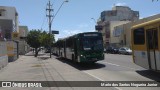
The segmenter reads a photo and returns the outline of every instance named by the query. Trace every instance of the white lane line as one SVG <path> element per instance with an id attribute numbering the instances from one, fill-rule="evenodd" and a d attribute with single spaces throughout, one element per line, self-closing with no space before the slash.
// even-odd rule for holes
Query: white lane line
<path id="1" fill-rule="evenodd" d="M 131 68 L 126 66 L 122 66 L 120 65 L 107 62 L 99 61 L 100 62 L 112 65 L 122 67 L 131 69 L 136 70 L 135 68 Z"/>
<path id="2" fill-rule="evenodd" d="M 91 74 L 86 71 L 84 71 L 85 73 L 101 81 L 105 81 L 106 80 L 102 80 L 102 79 Z"/>
<path id="3" fill-rule="evenodd" d="M 111 65 L 120 66 L 120 65 L 115 64 L 107 62 L 103 62 L 101 63 L 106 63 Z"/>
<path id="4" fill-rule="evenodd" d="M 85 73 L 101 81 L 106 81 L 96 76 L 91 74 L 86 71 L 82 71 Z M 112 87 L 118 89 L 119 90 L 123 90 L 117 87 Z"/>

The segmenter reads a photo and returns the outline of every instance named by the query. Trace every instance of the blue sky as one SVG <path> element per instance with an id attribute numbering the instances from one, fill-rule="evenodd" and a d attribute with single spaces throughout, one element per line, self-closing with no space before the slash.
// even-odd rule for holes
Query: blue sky
<path id="1" fill-rule="evenodd" d="M 152 0 L 69 0 L 69 2 L 68 3 L 64 3 L 62 7 L 55 18 L 54 19 L 52 25 L 52 30 L 59 30 L 60 34 L 58 35 L 56 35 L 56 39 L 66 37 L 73 34 L 81 32 L 94 31 L 95 23 L 93 19 L 90 18 L 94 18 L 97 20 L 99 17 L 101 12 L 105 10 L 111 10 L 113 5 L 117 5 L 128 6 L 133 10 L 141 12 L 140 13 L 140 18 L 142 18 L 157 14 L 160 14 L 160 1 L 156 1 L 152 2 Z M 41 28 L 47 31 L 48 31 L 48 24 L 46 14 L 46 5 L 48 1 L 49 0 L 0 0 L 0 6 L 12 6 L 16 7 L 17 11 L 19 15 L 19 19 L 20 25 L 24 25 L 28 26 L 29 30 L 34 29 L 41 29 Z M 54 12 L 51 14 L 55 14 L 60 6 L 64 0 L 51 0 L 51 2 L 53 5 Z"/>

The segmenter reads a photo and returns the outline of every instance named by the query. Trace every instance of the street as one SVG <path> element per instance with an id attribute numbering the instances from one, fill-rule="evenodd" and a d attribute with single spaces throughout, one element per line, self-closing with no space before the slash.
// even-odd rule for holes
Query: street
<path id="1" fill-rule="evenodd" d="M 32 55 L 32 51 L 30 53 L 24 56 L 20 56 L 20 57 L 17 61 L 9 63 L 6 67 L 1 70 L 0 71 L 0 81 L 158 81 L 160 80 L 159 73 L 149 71 L 136 65 L 132 62 L 132 56 L 130 55 L 109 54 L 105 54 L 105 60 L 101 61 L 96 62 L 98 63 L 92 64 L 79 64 L 72 62 L 69 60 L 58 58 L 56 56 L 52 56 L 51 60 L 48 54 L 43 53 L 38 56 L 38 58 L 36 58 Z M 149 89 L 155 90 L 159 90 L 160 88 L 158 87 L 45 87 L 39 88 L 41 87 L 35 88 L 36 87 L 28 88 L 19 88 L 13 87 L 15 88 L 0 88 L 0 90 L 36 90 L 34 89 L 41 90 L 91 90 L 129 90 L 127 89 L 134 90 L 151 90 Z"/>
<path id="2" fill-rule="evenodd" d="M 160 90 L 160 12 L 159 6 L 160 4 L 160 0 L 140 0 L 136 2 L 133 0 L 84 0 L 12 0 L 2 0 L 0 6 L 0 90 Z"/>

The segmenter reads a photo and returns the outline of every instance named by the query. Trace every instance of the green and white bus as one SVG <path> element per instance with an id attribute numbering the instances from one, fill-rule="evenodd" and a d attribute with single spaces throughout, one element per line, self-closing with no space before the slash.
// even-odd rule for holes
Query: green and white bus
<path id="1" fill-rule="evenodd" d="M 61 57 L 72 60 L 76 62 L 95 62 L 100 60 L 104 60 L 104 54 L 103 49 L 104 51 L 103 44 L 102 34 L 98 32 L 84 32 L 86 33 L 81 33 L 71 36 L 70 37 L 59 40 L 54 44 L 54 50 L 53 48 L 54 53 L 58 55 L 60 57 Z"/>

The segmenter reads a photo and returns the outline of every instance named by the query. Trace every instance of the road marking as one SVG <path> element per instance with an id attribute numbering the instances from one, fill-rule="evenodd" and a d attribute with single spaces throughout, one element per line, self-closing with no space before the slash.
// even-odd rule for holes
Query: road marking
<path id="1" fill-rule="evenodd" d="M 111 65 L 120 66 L 120 65 L 115 64 L 107 62 L 103 62 L 101 63 L 106 63 Z"/>
<path id="2" fill-rule="evenodd" d="M 86 71 L 84 71 L 85 73 L 101 81 L 105 81 L 101 79 L 100 78 L 95 76 L 91 74 Z"/>
<path id="3" fill-rule="evenodd" d="M 94 75 L 87 72 L 88 71 L 82 71 L 85 73 L 101 81 L 106 81 Z M 118 89 L 119 90 L 123 90 L 117 87 L 112 87 Z"/>
<path id="4" fill-rule="evenodd" d="M 127 68 L 135 70 L 135 68 L 131 68 L 126 66 L 122 66 L 120 65 L 107 62 L 99 61 L 100 62 L 105 63 L 116 66 Z"/>

